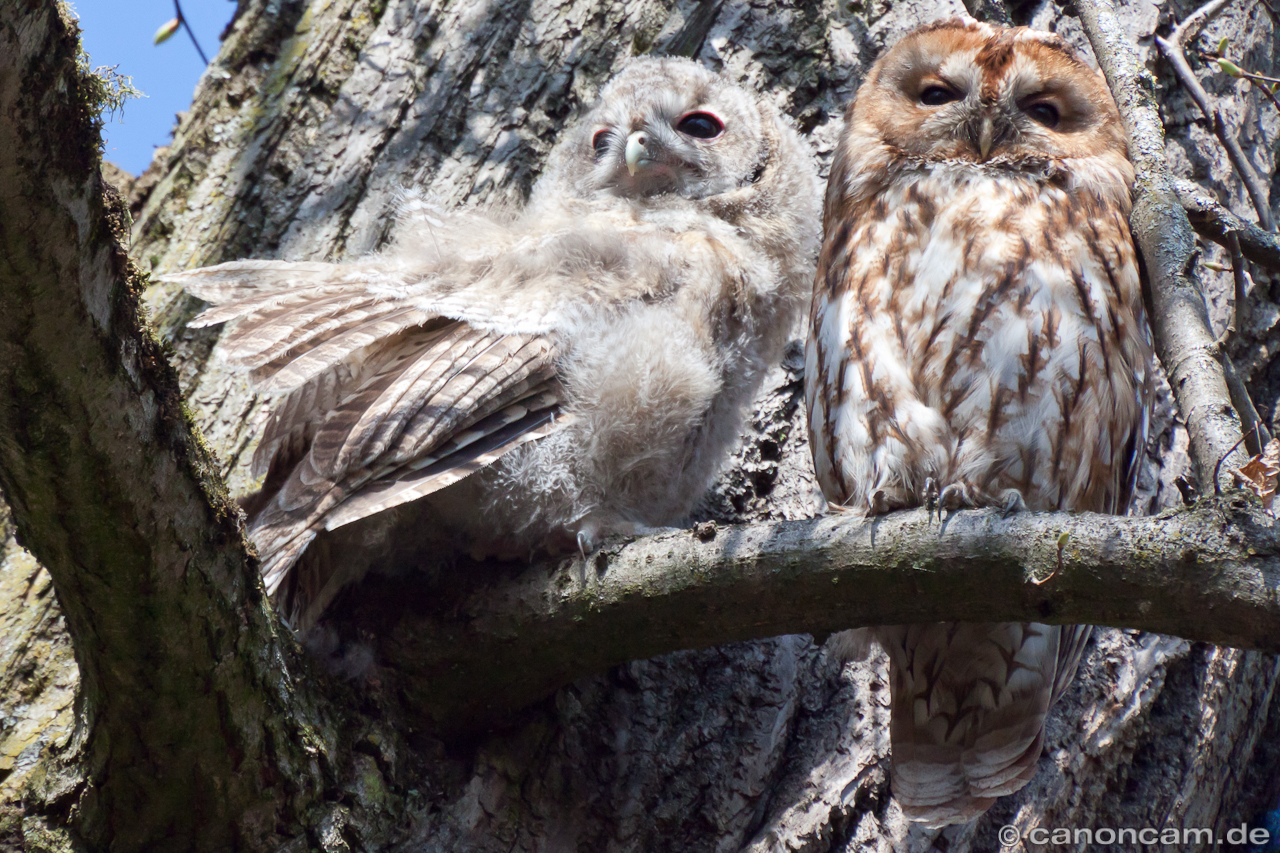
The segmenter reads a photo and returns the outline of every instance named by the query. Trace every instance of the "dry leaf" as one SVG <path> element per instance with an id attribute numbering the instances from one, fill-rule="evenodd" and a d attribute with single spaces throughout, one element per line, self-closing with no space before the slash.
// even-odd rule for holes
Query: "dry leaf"
<path id="1" fill-rule="evenodd" d="M 1280 439 L 1272 439 L 1260 453 L 1239 469 L 1233 472 L 1239 484 L 1256 494 L 1262 501 L 1264 509 L 1271 512 L 1280 476 Z"/>

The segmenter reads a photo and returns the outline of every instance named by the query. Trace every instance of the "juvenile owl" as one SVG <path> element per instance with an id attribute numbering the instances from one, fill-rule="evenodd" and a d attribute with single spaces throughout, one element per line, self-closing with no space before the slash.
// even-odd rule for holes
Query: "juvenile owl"
<path id="1" fill-rule="evenodd" d="M 1145 442 L 1151 402 L 1152 348 L 1128 223 L 1133 174 L 1117 109 L 1102 78 L 1055 35 L 958 19 L 923 26 L 907 36 L 874 64 L 849 110 L 828 185 L 805 368 L 810 434 L 819 484 L 831 503 L 873 514 L 940 501 L 945 508 L 993 506 L 1126 513 Z M 1041 750 L 1046 712 L 1072 677 L 1090 632 L 1087 626 L 943 623 L 878 628 L 874 634 L 891 655 L 892 789 L 909 817 L 934 826 L 967 821 L 1030 780 Z"/>
<path id="2" fill-rule="evenodd" d="M 809 290 L 819 232 L 817 171 L 809 147 L 772 105 L 687 59 L 636 59 L 605 88 L 597 105 L 556 147 L 523 212 L 443 213 L 418 198 L 405 203 L 398 237 L 388 250 L 347 263 L 240 261 L 165 277 L 212 304 L 191 325 L 233 324 L 218 343 L 222 356 L 247 369 L 258 390 L 277 395 L 253 465 L 266 484 L 250 522 L 250 537 L 259 550 L 266 585 L 296 629 L 308 628 L 342 585 L 355 579 L 344 567 L 298 560 L 318 534 L 424 498 L 478 551 L 511 555 L 575 541 L 587 551 L 600 538 L 678 522 L 704 492 L 739 431 L 742 411 L 780 351 Z"/>

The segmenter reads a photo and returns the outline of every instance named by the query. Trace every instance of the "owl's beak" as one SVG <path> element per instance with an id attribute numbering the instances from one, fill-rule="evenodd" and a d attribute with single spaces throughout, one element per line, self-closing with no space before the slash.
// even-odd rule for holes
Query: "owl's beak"
<path id="1" fill-rule="evenodd" d="M 995 136 L 994 120 L 989 116 L 984 116 L 981 121 L 978 134 L 977 145 L 982 160 L 986 160 L 994 142 Z"/>
<path id="2" fill-rule="evenodd" d="M 648 136 L 645 131 L 635 131 L 628 137 L 625 148 L 625 161 L 630 175 L 634 176 L 638 170 L 649 165 L 653 161 L 647 148 L 648 142 Z"/>
<path id="3" fill-rule="evenodd" d="M 966 126 L 969 141 L 977 149 L 980 161 L 986 161 L 994 151 L 1007 140 L 1016 135 L 1016 127 L 999 107 L 984 107 Z"/>

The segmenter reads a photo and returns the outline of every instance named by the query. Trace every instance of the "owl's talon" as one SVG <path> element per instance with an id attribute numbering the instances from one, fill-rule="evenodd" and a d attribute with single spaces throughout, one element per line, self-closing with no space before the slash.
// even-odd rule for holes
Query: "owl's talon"
<path id="1" fill-rule="evenodd" d="M 588 533 L 583 530 L 579 530 L 576 535 L 576 540 L 580 554 L 584 563 L 588 560 L 589 554 L 594 553 L 596 549 L 595 544 Z"/>
<path id="2" fill-rule="evenodd" d="M 1008 489 L 1003 493 L 1002 513 L 1004 518 L 1007 518 L 1014 514 L 1027 511 L 1027 505 L 1020 491 L 1016 489 Z"/>
<path id="3" fill-rule="evenodd" d="M 973 505 L 967 485 L 963 483 L 954 483 L 943 488 L 938 499 L 939 517 L 944 510 L 948 512 L 968 507 Z"/>
<path id="4" fill-rule="evenodd" d="M 936 510 L 939 510 L 939 492 L 937 481 L 932 477 L 927 477 L 925 483 L 924 495 L 927 517 L 932 518 Z M 937 514 L 940 522 L 941 518 L 940 509 Z"/>
<path id="5" fill-rule="evenodd" d="M 868 507 L 870 515 L 882 515 L 888 513 L 889 509 L 887 494 L 884 489 L 879 489 L 868 496 Z"/>

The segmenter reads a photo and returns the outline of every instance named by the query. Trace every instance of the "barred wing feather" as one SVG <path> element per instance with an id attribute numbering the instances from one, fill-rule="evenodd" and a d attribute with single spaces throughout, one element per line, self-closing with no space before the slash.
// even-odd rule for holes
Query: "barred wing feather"
<path id="1" fill-rule="evenodd" d="M 343 581 L 309 569 L 306 579 L 289 577 L 301 554 L 321 530 L 334 529 L 436 491 L 493 462 L 522 443 L 545 436 L 565 423 L 558 411 L 563 397 L 556 375 L 554 334 L 503 332 L 501 323 L 475 325 L 433 309 L 423 280 L 409 287 L 402 270 L 381 270 L 375 262 L 347 265 L 244 261 L 164 277 L 182 283 L 192 294 L 214 303 L 192 325 L 233 322 L 218 344 L 225 359 L 249 371 L 254 384 L 263 392 L 281 392 L 254 459 L 254 472 L 267 475 L 273 494 L 251 522 L 249 535 L 261 554 L 264 580 L 296 627 L 305 628 L 323 609 Z"/>

